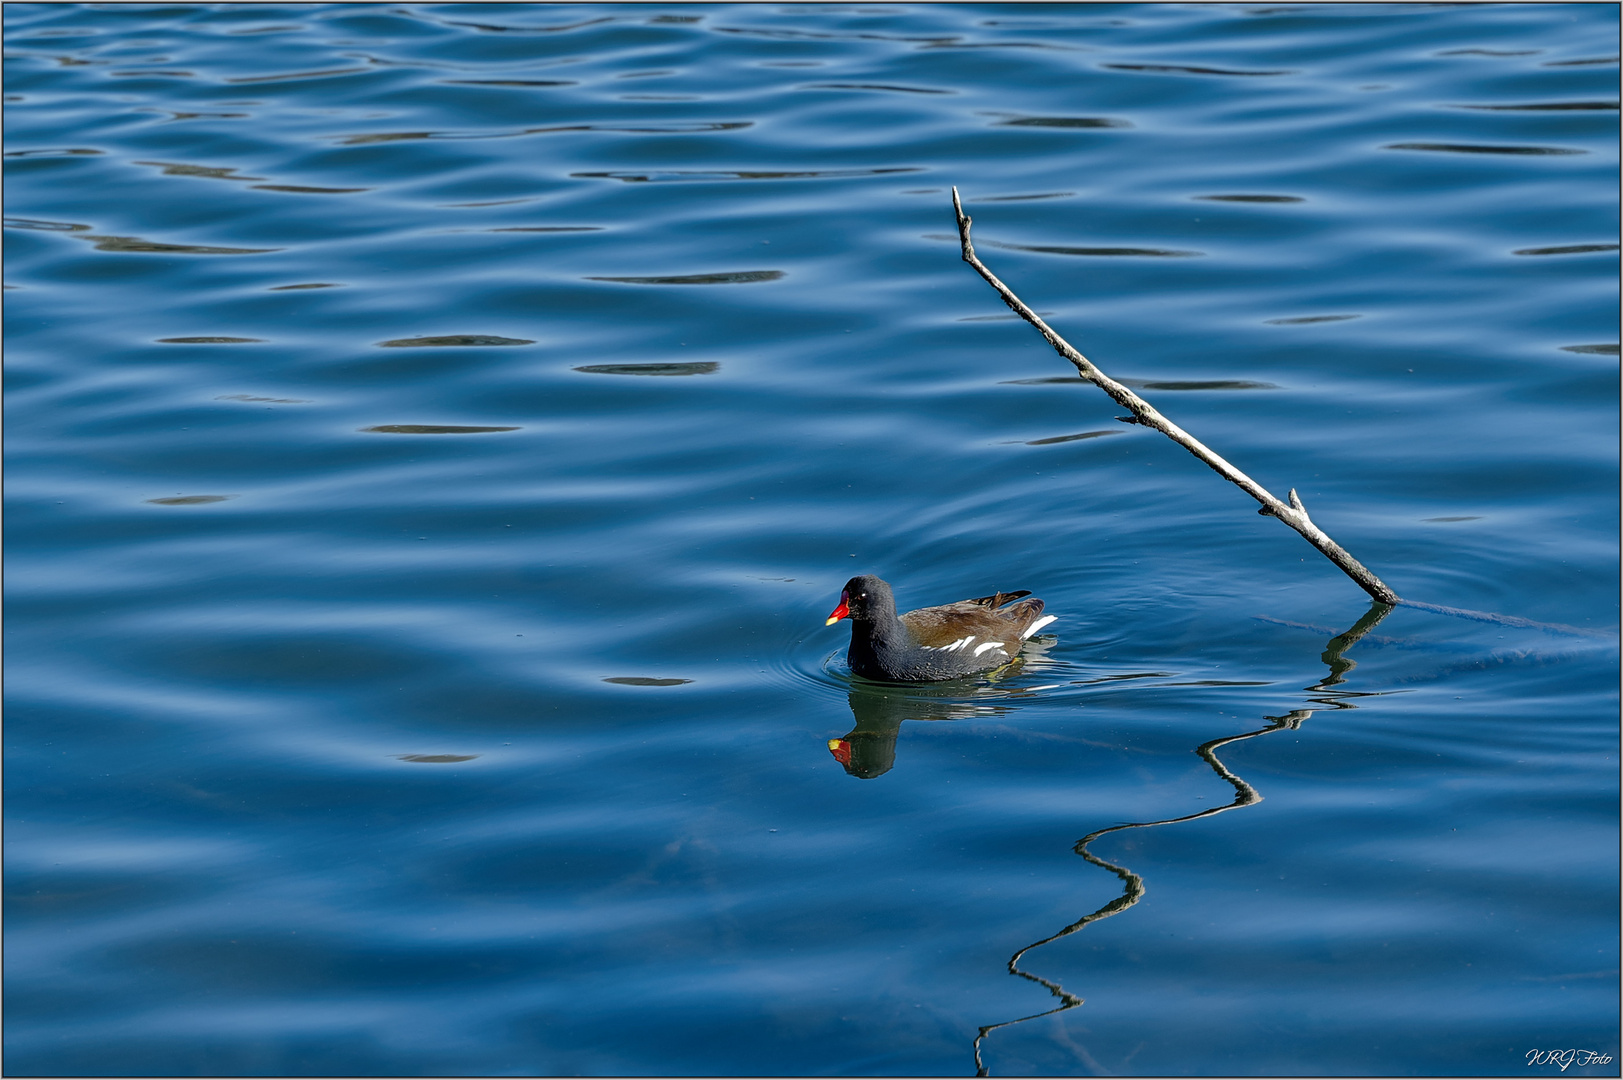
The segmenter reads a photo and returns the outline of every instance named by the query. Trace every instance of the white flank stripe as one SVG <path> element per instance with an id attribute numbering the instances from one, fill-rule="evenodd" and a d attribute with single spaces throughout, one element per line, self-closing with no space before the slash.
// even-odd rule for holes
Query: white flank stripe
<path id="1" fill-rule="evenodd" d="M 976 647 L 974 651 L 977 656 L 991 649 L 1003 649 L 1002 642 L 987 642 Z"/>
<path id="2" fill-rule="evenodd" d="M 954 644 L 953 648 L 955 649 L 961 646 L 966 647 L 975 640 L 975 636 L 971 635 Z"/>
<path id="3" fill-rule="evenodd" d="M 1056 620 L 1058 616 L 1048 615 L 1034 621 L 1021 635 L 1021 639 L 1024 640 L 1030 637 L 1044 627 Z"/>

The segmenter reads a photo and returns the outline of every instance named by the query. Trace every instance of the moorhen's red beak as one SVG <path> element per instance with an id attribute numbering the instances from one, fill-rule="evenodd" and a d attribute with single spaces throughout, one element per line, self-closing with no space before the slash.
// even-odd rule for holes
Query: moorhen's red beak
<path id="1" fill-rule="evenodd" d="M 848 594 L 842 590 L 841 601 L 826 620 L 825 625 L 831 625 L 840 620 L 849 617 L 848 598 Z"/>
<path id="2" fill-rule="evenodd" d="M 847 740 L 839 739 L 829 739 L 827 745 L 833 756 L 843 767 L 850 764 L 852 749 L 850 744 Z"/>

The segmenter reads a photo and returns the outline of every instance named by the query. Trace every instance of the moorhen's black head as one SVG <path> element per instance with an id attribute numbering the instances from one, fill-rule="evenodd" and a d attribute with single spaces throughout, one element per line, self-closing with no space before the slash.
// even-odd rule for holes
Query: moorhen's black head
<path id="1" fill-rule="evenodd" d="M 860 575 L 849 580 L 843 590 L 839 606 L 830 614 L 826 626 L 848 617 L 857 622 L 864 622 L 895 615 L 894 598 L 889 585 L 878 577 L 871 575 Z"/>

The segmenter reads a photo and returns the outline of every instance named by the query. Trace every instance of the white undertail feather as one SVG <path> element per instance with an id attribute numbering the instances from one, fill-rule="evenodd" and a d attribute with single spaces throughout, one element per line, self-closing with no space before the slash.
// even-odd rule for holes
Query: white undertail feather
<path id="1" fill-rule="evenodd" d="M 1044 627 L 1056 620 L 1059 616 L 1051 615 L 1047 615 L 1036 620 L 1022 632 L 1020 636 L 1021 640 L 1027 639 Z"/>

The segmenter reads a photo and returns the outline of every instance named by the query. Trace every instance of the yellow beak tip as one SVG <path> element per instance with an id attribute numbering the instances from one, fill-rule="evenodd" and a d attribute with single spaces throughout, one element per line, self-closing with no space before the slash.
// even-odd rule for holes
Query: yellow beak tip
<path id="1" fill-rule="evenodd" d="M 830 617 L 825 621 L 825 626 L 832 625 L 840 620 L 835 617 Z"/>

